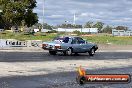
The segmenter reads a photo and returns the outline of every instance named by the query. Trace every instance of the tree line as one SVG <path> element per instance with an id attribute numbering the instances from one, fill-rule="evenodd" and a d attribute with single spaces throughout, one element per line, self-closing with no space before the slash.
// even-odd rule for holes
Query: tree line
<path id="1" fill-rule="evenodd" d="M 75 24 L 77 25 L 73 24 L 62 24 L 54 26 L 50 26 L 50 25 L 46 23 L 45 25 L 44 23 L 44 28 L 46 29 L 50 29 L 51 30 L 57 28 L 98 28 L 98 32 L 101 33 L 110 33 L 111 34 L 112 33 L 112 29 L 121 30 L 126 30 L 124 31 L 128 30 L 128 27 L 124 26 L 118 26 L 114 27 L 109 25 L 106 25 L 102 22 L 98 22 L 94 23 L 94 22 L 89 21 L 87 22 L 83 25 L 81 25 Z M 36 25 L 38 25 L 37 23 Z M 39 25 L 41 25 L 40 23 Z"/>

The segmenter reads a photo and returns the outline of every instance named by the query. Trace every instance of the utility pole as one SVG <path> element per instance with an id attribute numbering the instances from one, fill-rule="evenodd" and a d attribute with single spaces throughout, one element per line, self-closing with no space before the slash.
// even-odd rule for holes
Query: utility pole
<path id="1" fill-rule="evenodd" d="M 45 11 L 44 10 L 45 0 L 43 0 L 43 15 L 42 20 L 43 18 L 42 28 L 41 33 L 43 29 L 44 31 L 44 15 Z"/>
<path id="2" fill-rule="evenodd" d="M 76 22 L 76 13 L 74 11 L 74 18 L 73 23 L 75 26 Z"/>
<path id="3" fill-rule="evenodd" d="M 2 33 L 0 33 L 1 37 L 1 39 L 0 43 L 2 44 Z M 3 12 L 0 8 L 0 16 L 2 12 Z"/>

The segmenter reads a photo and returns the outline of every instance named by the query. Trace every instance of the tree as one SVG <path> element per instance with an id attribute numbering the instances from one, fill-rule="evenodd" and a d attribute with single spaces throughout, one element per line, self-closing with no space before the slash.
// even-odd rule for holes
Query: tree
<path id="1" fill-rule="evenodd" d="M 93 25 L 94 28 L 98 28 L 99 33 L 100 33 L 104 25 L 104 23 L 100 22 L 98 22 Z"/>
<path id="2" fill-rule="evenodd" d="M 122 26 L 118 26 L 117 25 L 116 30 L 126 30 L 124 31 L 128 30 L 128 27 Z"/>
<path id="3" fill-rule="evenodd" d="M 2 18 L 2 14 L 0 10 L 0 29 L 3 29 L 4 27 L 3 21 Z"/>
<path id="4" fill-rule="evenodd" d="M 29 27 L 38 22 L 38 18 L 36 13 L 33 13 L 33 10 L 36 6 L 36 0 L 0 0 L 0 4 L 2 11 L 2 18 L 4 23 L 8 29 L 13 25 L 17 25 L 18 26 L 22 25 L 22 21 L 24 20 L 26 25 Z"/>
<path id="5" fill-rule="evenodd" d="M 33 25 L 35 26 L 35 27 L 41 31 L 42 27 L 42 24 L 41 23 L 37 23 Z"/>
<path id="6" fill-rule="evenodd" d="M 26 23 L 28 27 L 30 27 L 36 23 L 38 22 L 38 18 L 36 13 L 33 13 L 33 12 L 30 8 L 25 15 L 25 23 Z"/>
<path id="7" fill-rule="evenodd" d="M 81 33 L 82 32 L 76 30 L 72 32 L 75 34 L 80 35 Z"/>
<path id="8" fill-rule="evenodd" d="M 46 24 L 43 24 L 44 29 L 47 29 L 52 30 L 52 26 L 48 25 L 50 24 L 44 23 Z"/>
<path id="9" fill-rule="evenodd" d="M 114 29 L 110 26 L 108 24 L 105 28 L 104 27 L 102 31 L 103 33 L 107 33 L 111 34 L 112 33 L 112 29 Z"/>
<path id="10" fill-rule="evenodd" d="M 93 22 L 87 21 L 89 22 L 85 22 L 87 23 L 83 26 L 86 28 L 92 28 L 93 26 Z"/>
<path id="11" fill-rule="evenodd" d="M 82 28 L 82 25 L 73 25 L 73 28 Z"/>

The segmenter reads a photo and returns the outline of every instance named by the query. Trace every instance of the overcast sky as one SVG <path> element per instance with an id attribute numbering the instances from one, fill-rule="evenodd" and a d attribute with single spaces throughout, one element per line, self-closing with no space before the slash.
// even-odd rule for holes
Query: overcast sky
<path id="1" fill-rule="evenodd" d="M 88 21 L 94 21 L 92 22 L 100 21 L 105 23 L 106 24 L 115 26 L 120 25 L 128 26 L 128 27 L 132 28 L 132 0 L 45 0 L 45 7 L 44 11 L 45 11 L 44 17 L 44 21 L 49 24 L 54 25 L 60 24 L 66 22 L 64 21 L 69 21 L 69 23 L 73 23 L 74 13 L 76 13 L 76 23 L 79 24 L 83 24 Z M 39 18 L 39 22 L 43 23 L 42 22 L 43 10 L 43 0 L 37 0 L 37 7 L 34 11 L 38 14 Z"/>

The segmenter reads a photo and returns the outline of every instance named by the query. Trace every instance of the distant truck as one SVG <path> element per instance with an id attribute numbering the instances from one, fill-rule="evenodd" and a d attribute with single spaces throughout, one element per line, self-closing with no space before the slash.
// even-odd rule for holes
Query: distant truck
<path id="1" fill-rule="evenodd" d="M 88 52 L 90 56 L 92 56 L 96 53 L 95 52 L 98 48 L 98 46 L 96 44 L 90 43 L 84 40 L 80 37 L 76 36 L 59 36 L 61 37 L 57 37 L 52 40 L 53 41 L 47 42 L 43 42 L 42 47 L 43 49 L 48 50 L 51 55 L 55 55 L 58 53 L 56 52 L 61 52 L 65 55 L 72 55 L 73 53 L 75 54 L 82 53 L 86 53 Z"/>

